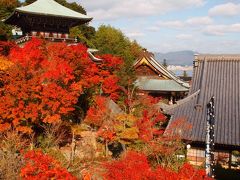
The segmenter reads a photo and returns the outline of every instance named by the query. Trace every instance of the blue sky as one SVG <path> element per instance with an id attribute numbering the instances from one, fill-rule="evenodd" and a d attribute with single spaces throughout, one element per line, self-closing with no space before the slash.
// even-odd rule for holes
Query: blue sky
<path id="1" fill-rule="evenodd" d="M 240 0 L 98 0 L 75 0 L 84 6 L 90 16 L 94 18 L 91 24 L 92 25 L 97 28 L 99 25 L 104 24 L 110 25 L 120 29 L 131 39 L 136 39 L 139 43 L 150 51 L 159 52 L 163 52 L 187 50 L 191 50 L 203 53 L 240 53 Z"/>
<path id="2" fill-rule="evenodd" d="M 121 30 L 131 39 L 135 39 L 144 47 L 153 52 L 163 52 L 187 50 L 192 50 L 201 53 L 240 53 L 240 0 L 96 0 L 67 0 L 70 2 L 74 1 L 81 4 L 87 11 L 88 15 L 93 17 L 91 25 L 97 28 L 100 24 L 110 25 Z"/>

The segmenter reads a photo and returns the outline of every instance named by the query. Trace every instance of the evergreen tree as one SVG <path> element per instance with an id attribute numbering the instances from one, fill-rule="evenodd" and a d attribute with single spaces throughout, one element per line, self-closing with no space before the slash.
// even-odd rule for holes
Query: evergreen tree
<path id="1" fill-rule="evenodd" d="M 119 70 L 119 75 L 121 78 L 121 85 L 126 87 L 127 86 L 129 82 L 133 82 L 135 78 L 135 73 L 133 68 L 133 64 L 136 59 L 138 58 L 142 48 L 136 41 L 131 42 L 121 31 L 115 28 L 110 26 L 109 26 L 104 25 L 100 26 L 97 32 L 93 41 L 93 43 L 100 52 L 100 53 L 105 54 L 112 54 L 120 57 L 124 59 L 124 67 L 123 65 L 120 72 Z"/>
<path id="2" fill-rule="evenodd" d="M 0 40 L 7 40 L 11 38 L 11 26 L 5 24 L 1 21 L 3 20 L 9 16 L 14 10 L 14 9 L 20 5 L 20 2 L 17 0 L 0 0 Z"/>
<path id="3" fill-rule="evenodd" d="M 183 77 L 188 77 L 187 71 L 185 69 L 183 72 Z"/>
<path id="4" fill-rule="evenodd" d="M 14 9 L 20 5 L 20 2 L 17 0 L 1 0 L 0 3 L 0 20 L 3 20 L 4 19 L 12 13 Z"/>
<path id="5" fill-rule="evenodd" d="M 163 61 L 163 66 L 167 68 L 168 67 L 167 60 L 165 58 Z"/>

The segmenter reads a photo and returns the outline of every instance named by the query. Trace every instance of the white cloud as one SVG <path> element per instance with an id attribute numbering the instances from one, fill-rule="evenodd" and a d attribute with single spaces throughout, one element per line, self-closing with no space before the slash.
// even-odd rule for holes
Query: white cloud
<path id="1" fill-rule="evenodd" d="M 184 26 L 184 22 L 177 20 L 175 21 L 160 21 L 156 23 L 156 26 L 159 27 L 175 28 L 183 28 Z"/>
<path id="2" fill-rule="evenodd" d="M 95 27 L 103 23 L 118 27 L 130 38 L 136 38 L 139 43 L 151 51 L 166 52 L 184 50 L 188 49 L 203 53 L 237 53 L 240 49 L 240 41 L 239 37 L 240 29 L 240 21 L 237 19 L 240 14 L 239 5 L 240 7 L 240 0 L 225 0 L 213 2 L 205 0 L 67 0 L 70 1 L 77 1 L 84 6 L 88 14 L 94 18 L 93 23 Z M 237 17 L 231 19 L 227 18 L 220 19 L 214 16 L 227 16 L 231 17 L 236 15 Z M 194 17 L 194 10 L 198 10 L 197 14 L 203 14 L 202 17 Z M 211 38 L 205 34 L 222 36 L 218 38 Z M 179 14 L 179 19 L 168 19 L 172 17 L 176 17 L 176 14 Z M 205 6 L 197 9 L 197 7 L 203 6 L 205 2 L 209 3 Z M 188 19 L 182 19 L 182 17 L 191 17 Z M 148 31 L 153 31 L 156 32 L 147 34 Z M 158 17 L 159 22 L 154 22 Z M 106 20 L 111 20 L 111 22 L 107 22 Z M 171 31 L 168 29 L 175 29 Z M 217 6 L 212 7 L 217 4 Z"/>
<path id="3" fill-rule="evenodd" d="M 190 18 L 184 21 L 177 20 L 169 21 L 160 21 L 156 22 L 154 26 L 147 28 L 146 29 L 150 31 L 158 31 L 162 28 L 170 28 L 177 29 L 193 27 L 197 27 L 209 25 L 213 24 L 213 19 L 207 16 L 202 16 L 204 17 L 196 17 Z"/>
<path id="4" fill-rule="evenodd" d="M 222 36 L 228 33 L 240 33 L 240 23 L 228 24 L 230 25 L 224 24 L 213 24 L 213 20 L 211 18 L 205 17 L 194 17 L 196 18 L 192 18 L 185 21 L 161 21 L 156 23 L 156 26 L 155 26 L 148 28 L 147 29 L 147 30 L 152 31 L 158 31 L 162 28 L 171 28 L 184 30 L 185 29 L 195 27 L 197 28 L 197 32 L 202 32 L 207 35 Z M 191 39 L 192 37 L 192 35 L 183 33 L 181 34 L 176 35 L 177 40 L 178 39 L 183 39 L 181 40 Z"/>
<path id="5" fill-rule="evenodd" d="M 212 35 L 221 36 L 226 34 L 227 33 L 240 33 L 240 23 L 234 23 L 236 24 L 224 25 L 210 25 L 205 28 L 207 29 L 204 29 L 204 33 L 208 35 Z"/>
<path id="6" fill-rule="evenodd" d="M 228 3 L 224 4 L 221 4 L 214 7 L 209 10 L 209 15 L 212 16 L 231 16 L 240 15 L 240 4 Z"/>
<path id="7" fill-rule="evenodd" d="M 221 36 L 225 35 L 226 32 L 225 27 L 226 29 L 226 25 L 209 25 L 211 26 L 207 26 L 206 29 L 203 30 L 203 32 L 207 35 Z"/>
<path id="8" fill-rule="evenodd" d="M 108 9 L 113 6 L 115 6 L 116 2 L 116 0 L 97 0 L 99 1 L 93 0 L 68 0 L 66 1 L 72 2 L 76 2 L 82 5 L 83 5 L 84 9 L 85 7 L 87 11 L 93 11 L 97 9 Z"/>
<path id="9" fill-rule="evenodd" d="M 160 30 L 160 27 L 156 26 L 150 26 L 152 27 L 147 27 L 146 30 L 154 32 L 156 32 Z"/>
<path id="10" fill-rule="evenodd" d="M 188 40 L 193 38 L 193 35 L 189 34 L 180 34 L 176 36 L 177 39 L 184 40 Z"/>
<path id="11" fill-rule="evenodd" d="M 213 23 L 213 22 L 212 18 L 211 18 L 207 16 L 202 16 L 204 17 L 196 17 L 190 18 L 186 20 L 186 24 L 191 25 L 208 25 Z"/>
<path id="12" fill-rule="evenodd" d="M 100 1 L 92 0 L 68 0 L 70 1 L 74 1 L 78 2 L 83 5 L 86 9 L 88 13 L 88 15 L 92 16 L 95 20 L 111 20 L 120 18 L 125 17 L 142 17 L 161 14 L 164 14 L 170 11 L 171 11 L 193 7 L 201 6 L 203 5 L 205 0 L 177 0 L 179 1 L 173 0 L 98 0 Z"/>
<path id="13" fill-rule="evenodd" d="M 173 65 L 169 65 L 167 68 L 168 70 L 173 71 L 179 70 L 182 71 L 192 71 L 193 69 L 193 67 L 191 66 L 182 66 L 176 65 L 178 66 Z"/>
<path id="14" fill-rule="evenodd" d="M 134 31 L 130 32 L 126 32 L 127 37 L 128 37 L 132 39 L 137 38 L 135 37 L 140 37 L 145 36 L 145 34 L 141 32 L 137 31 L 133 32 Z"/>

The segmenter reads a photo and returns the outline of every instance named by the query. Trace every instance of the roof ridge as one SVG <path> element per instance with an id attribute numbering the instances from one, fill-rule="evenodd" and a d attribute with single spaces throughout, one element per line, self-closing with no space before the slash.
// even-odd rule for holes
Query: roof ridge
<path id="1" fill-rule="evenodd" d="M 53 0 L 38 0 L 28 5 L 16 8 L 14 12 L 21 12 L 33 14 L 39 14 L 52 16 L 55 15 L 61 17 L 69 17 L 79 19 L 91 20 L 93 18 L 86 15 L 68 8 L 64 6 Z M 52 11 L 53 12 L 48 12 L 48 10 Z M 60 10 L 57 9 L 59 8 Z M 68 15 L 69 14 L 71 15 Z"/>
<path id="2" fill-rule="evenodd" d="M 187 88 L 189 88 L 189 85 L 186 84 L 189 84 L 183 81 L 170 71 L 161 64 L 157 62 L 154 58 L 152 58 L 153 62 L 158 66 L 167 74 L 169 78 L 171 78 L 176 82 L 181 85 Z"/>
<path id="3" fill-rule="evenodd" d="M 194 98 L 199 95 L 200 91 L 200 89 L 198 90 L 192 94 L 183 99 L 180 100 L 176 102 L 176 104 L 171 105 L 167 105 L 161 106 L 163 105 L 159 104 L 160 108 L 161 108 L 165 111 L 163 112 L 168 112 L 188 102 Z"/>
<path id="4" fill-rule="evenodd" d="M 222 61 L 227 60 L 225 61 L 233 60 L 240 61 L 240 54 L 201 54 L 194 56 L 196 57 L 195 59 L 199 61 L 205 61 L 203 60 L 214 61 Z"/>
<path id="5" fill-rule="evenodd" d="M 181 118 L 185 118 L 186 122 L 191 124 L 192 127 L 190 131 L 183 132 L 183 138 L 190 141 L 195 142 L 205 142 L 205 131 L 207 114 L 206 112 L 207 108 L 206 106 L 210 99 L 214 94 L 215 98 L 215 114 L 216 118 L 215 123 L 215 136 L 214 138 L 215 144 L 222 145 L 227 145 L 224 147 L 240 147 L 240 139 L 239 135 L 240 125 L 240 108 L 239 93 L 240 83 L 239 79 L 240 67 L 240 61 L 221 61 L 222 59 L 220 55 L 220 61 L 213 61 L 209 60 L 206 56 L 202 56 L 199 62 L 196 56 L 196 67 L 194 70 L 192 87 L 190 91 L 191 95 L 185 99 L 181 101 L 172 109 L 166 111 L 166 113 L 170 114 L 171 118 L 168 125 L 166 129 L 168 130 L 173 123 L 177 122 L 177 120 Z M 194 94 L 199 88 L 200 90 L 197 96 Z M 165 107 L 164 110 L 169 107 Z"/>
<path id="6" fill-rule="evenodd" d="M 198 95 L 199 95 L 199 94 L 201 90 L 199 88 L 198 90 L 185 98 L 180 100 L 175 103 L 178 105 L 180 105 L 185 103 L 189 101 L 190 100 L 192 100 L 190 99 Z"/>
<path id="7" fill-rule="evenodd" d="M 200 80 L 200 84 L 199 89 L 202 89 L 203 87 L 204 84 L 205 86 L 206 79 L 207 69 L 208 71 L 207 66 L 208 60 L 204 60 L 203 63 L 202 74 L 201 72 L 202 75 Z M 203 103 L 201 101 L 201 97 L 204 96 L 200 94 L 198 97 L 196 104 L 198 104 L 196 105 Z"/>
<path id="8" fill-rule="evenodd" d="M 173 80 L 181 86 L 182 86 L 189 89 L 189 84 L 183 81 L 170 71 L 166 68 L 153 57 L 151 53 L 144 51 L 139 58 L 135 61 L 134 66 L 138 65 L 139 62 L 144 58 L 155 68 L 159 71 L 163 73 L 165 77 L 166 75 L 168 78 Z"/>

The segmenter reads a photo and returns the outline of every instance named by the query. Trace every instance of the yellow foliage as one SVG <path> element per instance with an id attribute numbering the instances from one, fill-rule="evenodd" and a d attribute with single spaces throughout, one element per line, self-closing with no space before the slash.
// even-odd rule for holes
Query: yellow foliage
<path id="1" fill-rule="evenodd" d="M 121 143 L 128 144 L 132 141 L 138 139 L 139 130 L 136 126 L 137 118 L 131 114 L 122 114 L 118 116 L 117 116 L 116 120 L 116 124 L 114 125 L 115 131 L 116 129 L 117 138 Z"/>
<path id="2" fill-rule="evenodd" d="M 134 127 L 130 128 L 125 129 L 122 133 L 119 134 L 119 135 L 121 139 L 130 140 L 138 139 L 138 132 L 139 132 L 138 128 Z"/>
<path id="3" fill-rule="evenodd" d="M 117 119 L 117 121 L 121 122 L 129 126 L 131 126 L 136 123 L 138 119 L 134 116 L 131 114 L 122 114 L 118 115 L 116 119 Z"/>
<path id="4" fill-rule="evenodd" d="M 16 0 L 1 0 L 0 2 L 0 6 L 7 8 L 12 8 L 17 6 L 18 5 L 18 1 Z"/>
<path id="5" fill-rule="evenodd" d="M 5 57 L 4 56 L 0 56 L 0 71 L 5 71 L 6 70 L 14 64 Z"/>

